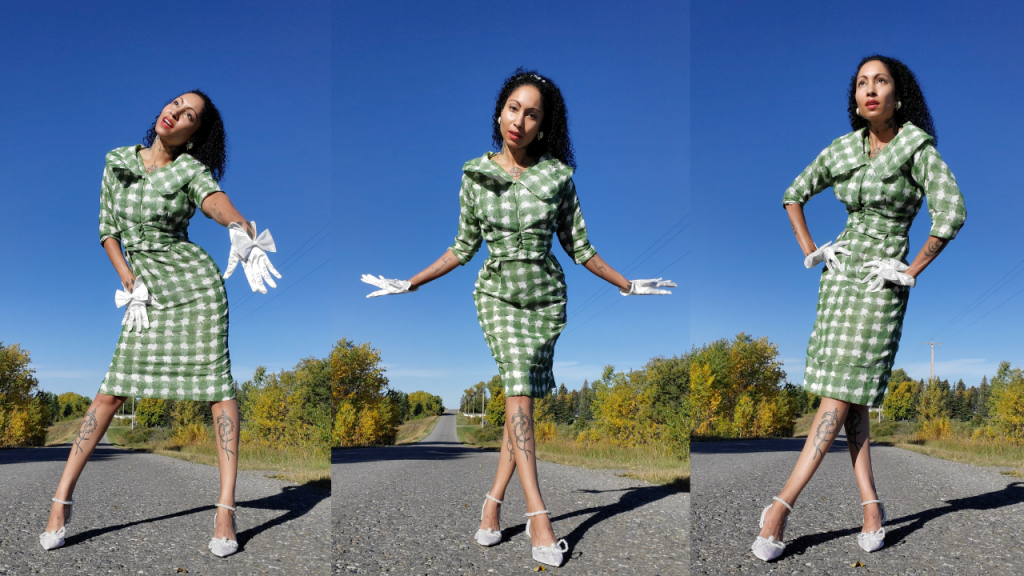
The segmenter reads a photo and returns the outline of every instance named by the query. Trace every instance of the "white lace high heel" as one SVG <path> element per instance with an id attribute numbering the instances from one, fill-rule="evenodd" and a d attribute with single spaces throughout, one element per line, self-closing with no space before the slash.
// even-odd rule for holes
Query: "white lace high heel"
<path id="1" fill-rule="evenodd" d="M 880 526 L 879 530 L 868 533 L 862 532 L 857 536 L 858 543 L 862 549 L 869 553 L 879 550 L 884 546 L 884 541 L 885 531 L 884 526 Z M 887 519 L 886 508 L 885 510 L 884 501 L 876 499 L 862 502 L 862 506 L 874 503 L 878 503 L 881 510 L 881 525 L 884 525 Z"/>
<path id="2" fill-rule="evenodd" d="M 214 555 L 221 557 L 225 557 L 235 553 L 238 549 L 238 544 L 237 540 L 228 540 L 226 536 L 222 538 L 212 538 L 208 545 L 208 547 Z M 215 506 L 233 511 L 232 520 L 232 528 L 235 533 L 237 539 L 237 527 L 235 517 L 236 508 L 219 503 L 216 503 Z M 215 530 L 216 524 L 217 513 L 215 513 Z"/>
<path id="3" fill-rule="evenodd" d="M 785 543 L 770 536 L 766 538 L 758 536 L 750 549 L 756 557 L 766 562 L 773 560 L 781 555 L 785 548 Z M 759 523 L 759 528 L 763 528 L 765 516 L 767 512 L 773 505 L 775 500 L 781 503 L 792 513 L 793 510 L 790 504 L 776 496 L 772 498 L 774 502 L 763 509 Z M 784 520 L 780 531 L 784 531 L 788 519 L 788 515 Z"/>
<path id="4" fill-rule="evenodd" d="M 557 567 L 561 565 L 564 559 L 563 554 L 568 551 L 568 545 L 564 539 L 560 539 L 557 543 L 554 542 L 547 546 L 532 546 L 532 556 L 534 560 L 552 566 Z M 536 512 L 524 514 L 528 518 L 526 526 L 526 535 L 530 538 L 530 517 L 542 514 L 549 514 L 548 509 Z"/>
<path id="5" fill-rule="evenodd" d="M 475 539 L 477 543 L 483 546 L 492 546 L 498 544 L 502 538 L 500 526 L 498 530 L 493 530 L 489 528 L 485 529 L 478 529 L 475 535 Z M 493 497 L 488 493 L 482 506 L 481 513 L 481 521 L 483 521 L 484 515 L 484 511 L 488 498 L 500 505 L 504 502 Z M 500 507 L 498 510 L 498 518 L 500 522 Z"/>
<path id="6" fill-rule="evenodd" d="M 61 547 L 65 544 L 66 526 L 71 520 L 74 508 L 70 508 L 64 520 L 64 526 L 53 532 L 45 532 L 40 535 L 40 543 L 43 548 L 47 550 L 51 550 Z M 65 501 L 55 498 L 50 499 L 54 502 L 69 506 L 74 505 L 74 500 Z"/>

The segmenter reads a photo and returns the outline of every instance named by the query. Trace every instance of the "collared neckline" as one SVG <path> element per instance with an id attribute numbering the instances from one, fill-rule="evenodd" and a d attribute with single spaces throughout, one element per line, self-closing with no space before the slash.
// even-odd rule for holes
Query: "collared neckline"
<path id="1" fill-rule="evenodd" d="M 158 174 L 179 164 L 201 164 L 188 153 L 182 153 L 171 162 L 165 166 L 159 168 L 151 173 L 146 171 L 144 163 L 141 158 L 140 153 L 144 147 L 141 143 L 136 145 L 123 147 L 115 149 L 107 154 L 106 159 L 111 166 L 129 171 L 141 177 L 149 177 Z"/>
<path id="2" fill-rule="evenodd" d="M 462 167 L 465 173 L 476 173 L 487 176 L 501 182 L 513 183 L 517 182 L 539 198 L 549 198 L 555 195 L 558 191 L 573 174 L 574 170 L 559 160 L 546 155 L 541 157 L 534 165 L 527 168 L 517 180 L 513 179 L 504 169 L 493 160 L 495 152 L 487 152 L 482 156 L 469 161 Z"/>
<path id="3" fill-rule="evenodd" d="M 924 131 L 907 121 L 901 128 L 893 140 L 889 142 L 879 155 L 872 159 L 868 155 L 868 135 L 866 127 L 846 134 L 833 143 L 832 152 L 833 175 L 839 175 L 853 170 L 861 166 L 870 165 L 879 178 L 888 178 L 897 172 L 923 144 L 934 142 L 933 138 Z"/>

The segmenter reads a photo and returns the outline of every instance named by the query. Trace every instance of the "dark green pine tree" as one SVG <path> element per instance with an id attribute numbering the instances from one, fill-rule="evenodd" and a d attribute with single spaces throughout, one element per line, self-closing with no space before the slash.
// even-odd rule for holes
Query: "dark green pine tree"
<path id="1" fill-rule="evenodd" d="M 970 398 L 965 384 L 961 378 L 957 383 L 953 392 L 953 404 L 951 412 L 953 418 L 960 421 L 969 421 L 973 416 L 973 412 L 971 409 Z"/>

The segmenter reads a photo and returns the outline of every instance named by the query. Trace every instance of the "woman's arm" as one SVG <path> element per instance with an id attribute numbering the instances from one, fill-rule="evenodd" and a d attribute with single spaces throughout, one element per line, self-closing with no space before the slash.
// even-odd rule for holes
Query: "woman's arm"
<path id="1" fill-rule="evenodd" d="M 599 255 L 595 254 L 583 264 L 585 267 L 594 274 L 621 289 L 627 292 L 631 289 L 632 283 L 624 277 L 604 261 Z"/>
<path id="2" fill-rule="evenodd" d="M 460 263 L 450 248 L 433 264 L 408 280 L 411 285 L 411 290 L 415 290 L 421 286 L 445 275 L 457 267 Z"/>
<path id="3" fill-rule="evenodd" d="M 108 237 L 103 241 L 103 246 L 110 260 L 121 280 L 122 284 L 126 291 L 131 292 L 134 290 L 134 283 L 136 278 L 129 268 L 126 261 L 123 256 L 120 242 L 114 238 Z"/>
<path id="4" fill-rule="evenodd" d="M 805 256 L 809 255 L 817 249 L 812 239 L 805 221 L 802 205 L 795 203 L 789 203 L 784 206 L 788 214 L 792 228 L 796 236 L 799 245 Z"/>
<path id="5" fill-rule="evenodd" d="M 930 236 L 905 273 L 916 278 L 938 255 L 948 244 L 950 240 L 934 236 Z"/>
<path id="6" fill-rule="evenodd" d="M 256 235 L 256 231 L 252 226 L 240 213 L 233 205 L 228 196 L 225 192 L 219 191 L 208 195 L 203 201 L 201 207 L 204 213 L 208 215 L 217 222 L 225 227 L 232 223 L 239 223 L 251 238 L 255 239 Z"/>

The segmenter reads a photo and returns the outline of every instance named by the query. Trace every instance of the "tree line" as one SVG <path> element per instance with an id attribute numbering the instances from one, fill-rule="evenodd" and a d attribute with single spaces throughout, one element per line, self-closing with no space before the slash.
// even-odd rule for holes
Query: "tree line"
<path id="1" fill-rule="evenodd" d="M 445 409 L 441 397 L 421 391 L 407 393 L 391 388 L 381 361 L 380 352 L 367 343 L 357 344 L 349 339 L 342 339 L 336 343 L 331 353 L 331 409 L 334 419 L 331 437 L 332 446 L 341 447 L 394 444 L 398 434 L 398 426 L 406 421 L 444 413 Z"/>

